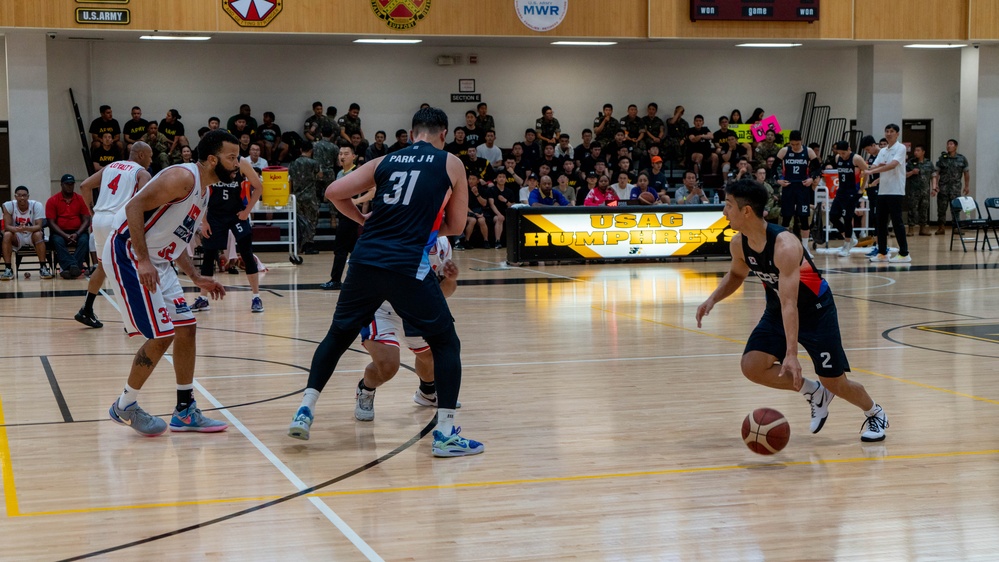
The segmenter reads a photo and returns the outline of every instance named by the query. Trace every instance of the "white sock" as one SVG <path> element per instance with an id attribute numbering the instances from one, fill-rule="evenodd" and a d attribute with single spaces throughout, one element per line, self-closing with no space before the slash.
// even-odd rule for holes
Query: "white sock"
<path id="1" fill-rule="evenodd" d="M 253 298 L 259 298 L 259 293 L 253 293 Z"/>
<path id="2" fill-rule="evenodd" d="M 124 409 L 133 403 L 137 402 L 140 390 L 138 389 L 134 389 L 126 383 L 124 389 L 117 402 L 119 409 Z"/>
<path id="3" fill-rule="evenodd" d="M 864 412 L 864 413 L 866 417 L 870 417 L 874 415 L 880 411 L 882 409 L 881 408 L 876 402 L 873 407 L 869 410 Z"/>
<path id="4" fill-rule="evenodd" d="M 304 392 L 302 401 L 301 406 L 309 408 L 310 412 L 315 412 L 315 406 L 320 394 L 320 391 L 311 388 L 307 388 Z"/>
<path id="5" fill-rule="evenodd" d="M 820 386 L 818 381 L 805 378 L 803 381 L 802 387 L 799 393 L 803 395 L 811 394 L 815 392 Z"/>
<path id="6" fill-rule="evenodd" d="M 456 409 L 448 409 L 438 408 L 437 417 L 437 430 L 441 432 L 446 437 L 451 436 L 454 426 L 454 422 L 456 414 Z"/>

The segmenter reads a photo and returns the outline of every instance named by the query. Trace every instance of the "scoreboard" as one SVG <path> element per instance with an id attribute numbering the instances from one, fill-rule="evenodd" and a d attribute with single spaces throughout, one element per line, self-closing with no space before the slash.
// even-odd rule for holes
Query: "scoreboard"
<path id="1" fill-rule="evenodd" d="M 797 21 L 810 22 L 819 20 L 819 0 L 690 0 L 690 21 L 707 20 L 785 21 Z"/>

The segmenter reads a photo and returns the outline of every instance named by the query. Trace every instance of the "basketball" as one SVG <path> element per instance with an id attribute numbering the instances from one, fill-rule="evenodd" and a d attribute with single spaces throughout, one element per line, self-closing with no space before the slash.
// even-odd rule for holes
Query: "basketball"
<path id="1" fill-rule="evenodd" d="M 769 408 L 759 408 L 750 413 L 742 423 L 742 437 L 748 448 L 755 453 L 763 455 L 770 455 L 779 452 L 787 445 L 790 435 L 790 427 L 788 421 L 779 411 Z"/>
<path id="2" fill-rule="evenodd" d="M 643 192 L 639 195 L 639 199 L 649 204 L 653 204 L 656 200 L 656 196 L 651 193 L 647 191 Z"/>

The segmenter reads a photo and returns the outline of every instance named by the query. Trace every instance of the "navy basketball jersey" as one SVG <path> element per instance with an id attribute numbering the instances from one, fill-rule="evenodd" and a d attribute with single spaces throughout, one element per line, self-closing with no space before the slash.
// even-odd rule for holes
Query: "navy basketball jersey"
<path id="1" fill-rule="evenodd" d="M 857 153 L 851 152 L 845 160 L 837 156 L 835 161 L 839 179 L 839 183 L 837 195 L 841 193 L 845 196 L 848 195 L 853 195 L 857 193 L 857 171 L 853 160 Z"/>
<path id="2" fill-rule="evenodd" d="M 779 283 L 780 271 L 774 262 L 774 255 L 777 236 L 787 230 L 779 225 L 768 223 L 767 228 L 767 242 L 762 252 L 756 252 L 750 247 L 747 236 L 742 235 L 742 248 L 747 265 L 763 283 L 766 289 L 766 302 L 768 308 L 776 307 L 778 311 L 780 307 L 779 292 Z M 800 282 L 798 292 L 798 310 L 802 312 L 822 308 L 822 302 L 830 293 L 829 286 L 806 252 L 803 256 L 800 268 Z"/>
<path id="3" fill-rule="evenodd" d="M 802 152 L 794 152 L 789 145 L 788 150 L 783 160 L 783 171 L 784 179 L 792 183 L 801 183 L 809 177 L 809 160 L 806 146 L 802 148 Z"/>
<path id="4" fill-rule="evenodd" d="M 375 171 L 376 192 L 371 204 L 371 216 L 365 221 L 362 232 L 351 258 L 355 262 L 392 270 L 422 280 L 431 270 L 428 254 L 436 244 L 445 206 L 453 186 L 447 170 L 448 153 L 420 140 L 411 146 L 385 156 Z"/>
<path id="5" fill-rule="evenodd" d="M 237 173 L 236 178 L 231 181 L 221 181 L 212 185 L 208 208 L 208 215 L 210 220 L 234 218 L 237 214 L 245 209 L 246 205 L 242 197 L 242 182 L 243 178 L 242 174 Z"/>

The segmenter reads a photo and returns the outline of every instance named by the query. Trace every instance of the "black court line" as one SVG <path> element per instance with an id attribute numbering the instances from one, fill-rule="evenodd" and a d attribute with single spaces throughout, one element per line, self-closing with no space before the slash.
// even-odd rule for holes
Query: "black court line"
<path id="1" fill-rule="evenodd" d="M 907 328 L 913 328 L 924 325 L 946 322 L 950 322 L 953 320 L 940 320 L 929 322 L 921 322 L 898 326 L 884 330 L 882 333 L 882 338 L 888 341 L 911 348 L 940 353 L 960 356 L 999 359 L 999 356 L 994 355 L 980 354 L 939 349 L 912 344 L 895 339 L 892 335 L 893 332 Z M 990 319 L 981 319 L 985 321 Z"/>
<path id="2" fill-rule="evenodd" d="M 935 313 L 953 315 L 978 320 L 984 320 L 984 318 L 950 311 L 944 311 L 909 305 L 878 300 L 855 296 L 834 293 L 836 299 L 841 298 L 868 302 L 885 305 L 912 309 Z"/>
<path id="3" fill-rule="evenodd" d="M 65 423 L 71 423 L 74 421 L 68 406 L 60 388 L 52 368 L 48 360 L 47 356 L 40 356 L 41 362 L 51 388 Z"/>
<path id="4" fill-rule="evenodd" d="M 65 559 L 59 562 L 67 562 L 95 557 L 171 537 L 219 523 L 223 522 L 292 500 L 312 493 L 347 479 L 385 462 L 409 448 L 431 432 L 436 425 L 436 416 L 418 434 L 388 453 L 364 465 L 319 484 L 280 498 L 220 517 L 157 535 Z"/>

